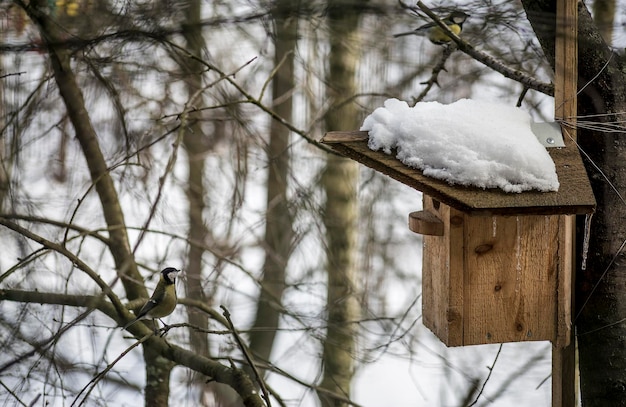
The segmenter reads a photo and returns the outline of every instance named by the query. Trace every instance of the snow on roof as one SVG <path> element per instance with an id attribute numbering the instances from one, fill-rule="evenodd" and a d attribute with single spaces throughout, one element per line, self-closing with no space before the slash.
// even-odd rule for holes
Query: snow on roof
<path id="1" fill-rule="evenodd" d="M 446 105 L 435 102 L 423 102 L 411 107 L 405 102 L 395 99 L 389 99 L 366 118 L 360 130 L 369 131 L 369 148 L 376 151 L 381 150 L 390 155 L 396 148 L 398 159 L 408 166 L 422 170 L 423 174 L 455 184 L 492 188 L 497 187 L 507 192 L 520 192 L 533 189 L 541 191 L 558 191 L 559 185 L 555 165 L 550 156 L 534 135 L 530 127 L 532 120 L 529 114 L 519 108 L 465 99 Z"/>

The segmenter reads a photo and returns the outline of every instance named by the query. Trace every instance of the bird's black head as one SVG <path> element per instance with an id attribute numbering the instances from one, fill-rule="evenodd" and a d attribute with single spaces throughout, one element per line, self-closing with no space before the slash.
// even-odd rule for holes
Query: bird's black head
<path id="1" fill-rule="evenodd" d="M 449 20 L 455 24 L 461 25 L 469 16 L 469 15 L 464 12 L 460 11 L 453 11 L 448 18 Z"/>
<path id="2" fill-rule="evenodd" d="M 169 267 L 162 270 L 161 273 L 165 282 L 168 284 L 174 284 L 177 276 L 180 271 L 172 267 Z"/>

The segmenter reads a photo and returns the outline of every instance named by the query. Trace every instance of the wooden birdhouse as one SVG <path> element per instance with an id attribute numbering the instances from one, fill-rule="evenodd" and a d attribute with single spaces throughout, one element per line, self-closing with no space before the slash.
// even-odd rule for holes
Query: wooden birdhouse
<path id="1" fill-rule="evenodd" d="M 338 153 L 355 160 L 423 192 L 423 210 L 409 214 L 409 228 L 423 235 L 423 269 L 422 275 L 423 321 L 447 346 L 456 346 L 503 342 L 548 340 L 552 342 L 552 407 L 564 407 L 576 404 L 575 347 L 572 341 L 572 296 L 574 268 L 575 215 L 593 213 L 596 204 L 589 181 L 576 144 L 576 130 L 578 79 L 578 9 L 576 0 L 556 0 L 554 92 L 555 118 L 568 124 L 556 132 L 566 134 L 563 147 L 547 148 L 555 164 L 560 187 L 557 192 L 526 192 L 509 194 L 495 189 L 483 189 L 450 185 L 443 181 L 424 176 L 420 171 L 407 167 L 393 156 L 368 149 L 368 132 L 329 132 L 321 140 Z M 433 13 L 418 0 L 417 6 L 429 16 Z"/>
<path id="2" fill-rule="evenodd" d="M 594 212 L 595 201 L 581 158 L 575 145 L 571 142 L 560 148 L 550 148 L 549 152 L 556 166 L 560 187 L 557 192 L 536 192 L 506 193 L 498 189 L 484 189 L 451 185 L 446 182 L 425 176 L 418 170 L 406 166 L 392 155 L 368 149 L 368 132 L 328 132 L 321 141 L 334 150 L 418 190 L 423 192 L 423 210 L 409 214 L 409 226 L 412 231 L 423 235 L 423 322 L 448 346 L 472 345 L 504 342 L 549 340 L 558 346 L 566 346 L 570 341 L 573 243 L 572 239 L 573 215 Z"/>

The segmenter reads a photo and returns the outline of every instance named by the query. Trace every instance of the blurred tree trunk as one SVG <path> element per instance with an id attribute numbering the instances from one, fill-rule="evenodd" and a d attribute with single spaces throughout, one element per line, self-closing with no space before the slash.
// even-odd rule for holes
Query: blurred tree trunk
<path id="1" fill-rule="evenodd" d="M 7 204 L 6 200 L 9 192 L 10 173 L 12 166 L 11 154 L 7 151 L 10 144 L 9 137 L 2 137 L 0 140 L 0 212 L 5 212 L 4 208 Z M 5 128 L 6 124 L 4 118 L 7 117 L 7 107 L 3 102 L 0 108 L 0 120 L 0 128 Z M 0 78 L 0 101 L 5 101 L 4 82 L 7 78 Z M 0 58 L 0 66 L 2 60 Z"/>
<path id="2" fill-rule="evenodd" d="M 172 361 L 161 356 L 159 352 L 156 352 L 148 346 L 144 346 L 143 351 L 145 363 L 146 375 L 146 385 L 144 391 L 144 402 L 145 407 L 169 407 L 170 380 L 169 379 L 172 368 L 176 365 Z"/>
<path id="3" fill-rule="evenodd" d="M 578 335 L 579 363 L 582 401 L 585 407 L 597 407 L 624 406 L 626 402 L 626 324 L 621 322 L 626 314 L 626 265 L 623 248 L 619 251 L 626 237 L 626 204 L 613 188 L 623 195 L 626 190 L 626 140 L 623 133 L 593 131 L 580 127 L 577 140 L 592 162 L 586 162 L 598 206 L 593 218 L 587 270 L 577 272 L 576 295 L 576 331 Z M 579 89 L 584 89 L 578 99 L 578 109 L 579 123 L 589 120 L 608 123 L 622 123 L 626 106 L 626 69 L 623 58 L 613 53 L 597 32 L 597 28 L 583 3 L 579 3 Z M 606 175 L 610 183 L 596 170 L 595 165 Z"/>
<path id="4" fill-rule="evenodd" d="M 354 354 L 356 339 L 356 323 L 360 315 L 355 289 L 357 285 L 355 251 L 356 243 L 357 197 L 358 167 L 356 162 L 329 154 L 322 178 L 322 183 L 326 196 L 323 218 L 326 230 L 327 260 L 326 269 L 328 278 L 327 299 L 327 331 L 323 346 L 323 376 L 318 395 L 323 407 L 348 405 L 343 399 L 349 399 L 354 369 Z M 333 105 L 324 119 L 326 129 L 336 131 L 358 129 L 359 119 L 355 104 L 351 103 L 340 104 L 356 93 L 356 68 L 360 47 L 358 33 L 361 1 L 328 1 L 328 22 L 330 44 L 329 69 L 327 76 L 327 96 Z"/>
<path id="5" fill-rule="evenodd" d="M 585 160 L 598 206 L 592 222 L 591 237 L 586 270 L 578 270 L 576 276 L 576 290 L 575 321 L 578 344 L 582 402 L 584 406 L 623 406 L 626 399 L 626 350 L 624 339 L 626 335 L 626 324 L 621 322 L 626 314 L 626 262 L 622 261 L 625 252 L 619 250 L 626 236 L 626 204 L 616 191 L 626 191 L 626 141 L 621 133 L 601 130 L 603 123 L 621 123 L 626 106 L 626 82 L 624 60 L 612 51 L 604 41 L 597 26 L 583 3 L 579 3 L 578 47 L 579 57 L 578 64 L 579 74 L 578 123 L 587 125 L 578 127 L 578 142 L 591 161 Z M 559 23 L 554 20 L 555 6 L 554 1 L 539 1 L 523 0 L 524 7 L 549 61 L 554 67 L 554 27 Z M 583 225 L 579 224 L 579 241 L 582 241 Z"/>
<path id="6" fill-rule="evenodd" d="M 183 143 L 187 152 L 188 164 L 187 197 L 188 197 L 189 225 L 188 237 L 190 242 L 185 272 L 186 276 L 186 292 L 188 297 L 203 302 L 207 301 L 202 286 L 202 259 L 204 252 L 203 246 L 207 235 L 207 230 L 203 217 L 203 211 L 205 207 L 204 169 L 205 165 L 204 157 L 208 149 L 207 137 L 203 132 L 200 122 L 195 119 L 188 119 L 187 125 L 184 130 Z M 189 53 L 200 58 L 205 48 L 201 31 L 200 16 L 200 0 L 192 0 L 187 3 L 185 10 L 186 22 L 183 26 L 183 33 L 186 43 L 186 48 Z M 188 97 L 190 97 L 201 89 L 203 65 L 196 60 L 189 58 L 183 67 Z M 208 355 L 208 339 L 206 334 L 190 327 L 189 334 L 192 350 L 202 355 Z M 203 329 L 208 329 L 208 323 L 207 316 L 192 307 L 186 307 L 190 324 Z M 193 106 L 200 108 L 205 105 L 200 97 Z"/>
<path id="7" fill-rule="evenodd" d="M 63 31 L 48 15 L 48 1 L 40 0 L 28 6 L 21 4 L 29 16 L 38 26 L 41 36 L 46 43 L 55 80 L 86 161 L 96 191 L 100 200 L 109 235 L 109 248 L 115 263 L 117 272 L 123 284 L 128 299 L 147 298 L 148 294 L 139 271 L 130 247 L 124 216 L 117 192 L 99 143 L 97 134 L 92 124 L 89 113 L 86 108 L 82 91 L 78 85 L 70 61 L 71 56 L 68 49 L 63 46 Z M 144 355 L 146 370 L 146 380 L 145 405 L 151 407 L 168 406 L 170 372 L 173 366 L 172 362 L 161 357 L 144 346 Z"/>
<path id="8" fill-rule="evenodd" d="M 250 334 L 250 347 L 255 356 L 261 360 L 269 360 L 282 310 L 282 297 L 285 286 L 285 277 L 286 269 L 292 250 L 293 229 L 291 211 L 288 201 L 287 190 L 290 167 L 290 130 L 275 120 L 271 122 L 269 146 L 267 148 L 268 166 L 266 216 L 266 225 L 264 241 L 265 255 L 257 311 Z M 294 89 L 294 54 L 296 46 L 300 1 L 278 0 L 273 5 L 272 14 L 274 25 L 274 41 L 275 47 L 274 64 L 277 68 L 272 83 L 273 111 L 286 121 L 292 121 L 292 93 Z"/>
<path id="9" fill-rule="evenodd" d="M 613 27 L 615 16 L 616 7 L 615 0 L 595 0 L 593 3 L 593 11 L 594 19 L 602 37 L 609 46 L 612 44 L 613 31 Z"/>
<path id="10" fill-rule="evenodd" d="M 47 46 L 54 77 L 78 141 L 84 154 L 91 178 L 101 203 L 104 217 L 107 224 L 109 236 L 109 247 L 115 262 L 117 272 L 120 277 L 129 300 L 149 297 L 131 251 L 124 216 L 115 186 L 99 144 L 98 138 L 85 105 L 82 91 L 79 87 L 70 63 L 71 56 L 69 50 L 63 46 L 65 32 L 48 16 L 48 1 L 39 0 L 22 6 L 29 16 L 38 26 L 40 34 Z"/>
<path id="11" fill-rule="evenodd" d="M 203 216 L 205 205 L 205 197 L 208 193 L 205 189 L 205 157 L 210 148 L 209 143 L 211 136 L 205 134 L 197 114 L 190 117 L 186 115 L 183 131 L 183 144 L 187 153 L 188 167 L 187 189 L 188 207 L 188 232 L 189 246 L 185 271 L 185 287 L 187 297 L 204 303 L 208 301 L 204 289 L 202 272 L 204 249 L 208 232 Z M 186 50 L 195 57 L 203 59 L 206 46 L 202 31 L 200 0 L 184 2 L 185 18 L 182 29 Z M 189 325 L 188 333 L 191 349 L 199 355 L 208 356 L 210 352 L 207 331 L 209 326 L 207 314 L 194 307 L 186 307 Z M 218 383 L 205 384 L 205 377 L 192 372 L 191 383 L 199 388 L 200 405 L 206 406 L 218 404 L 228 406 L 236 395 L 231 391 L 227 393 L 224 386 Z M 187 96 L 191 98 L 202 90 L 204 65 L 195 59 L 188 58 L 180 61 L 181 68 L 184 74 Z M 199 109 L 206 105 L 201 94 L 192 104 Z"/>

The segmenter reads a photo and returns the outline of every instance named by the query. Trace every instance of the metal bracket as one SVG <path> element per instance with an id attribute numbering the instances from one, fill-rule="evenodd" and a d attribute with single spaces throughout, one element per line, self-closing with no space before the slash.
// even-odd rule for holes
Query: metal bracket
<path id="1" fill-rule="evenodd" d="M 564 141 L 560 124 L 553 122 L 542 122 L 538 123 L 532 122 L 531 125 L 531 130 L 543 146 L 547 148 L 561 147 L 565 147 Z"/>

